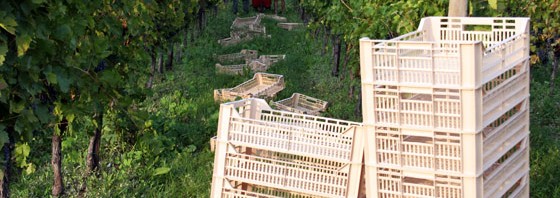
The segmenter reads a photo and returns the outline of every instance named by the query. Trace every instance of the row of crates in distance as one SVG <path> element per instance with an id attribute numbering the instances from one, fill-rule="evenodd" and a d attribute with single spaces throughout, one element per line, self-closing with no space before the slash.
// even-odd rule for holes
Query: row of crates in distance
<path id="1" fill-rule="evenodd" d="M 529 18 L 473 18 L 451 17 L 429 17 L 422 20 L 417 30 L 390 40 L 373 40 L 366 38 L 360 39 L 360 57 L 362 84 L 363 118 L 365 137 L 365 165 L 366 191 L 367 197 L 528 197 L 529 153 Z"/>
<path id="2" fill-rule="evenodd" d="M 260 99 L 251 99 L 221 104 L 212 190 L 212 197 L 356 197 L 361 194 L 371 197 L 529 197 L 529 20 L 525 18 L 489 18 L 429 17 L 422 19 L 418 30 L 391 40 L 373 40 L 366 38 L 360 40 L 363 122 L 358 123 L 273 110 Z"/>

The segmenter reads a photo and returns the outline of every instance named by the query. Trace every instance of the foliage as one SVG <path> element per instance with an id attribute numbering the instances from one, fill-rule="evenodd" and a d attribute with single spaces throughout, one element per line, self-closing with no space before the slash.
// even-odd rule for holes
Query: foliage
<path id="1" fill-rule="evenodd" d="M 228 36 L 229 27 L 235 16 L 228 12 L 222 12 L 208 21 L 206 30 L 197 35 L 195 41 L 184 47 L 186 55 L 173 71 L 156 77 L 159 81 L 150 89 L 144 89 L 150 70 L 150 48 L 164 53 L 170 43 L 195 38 L 184 33 L 192 30 L 185 24 L 193 24 L 202 1 L 106 1 L 87 2 L 25 1 L 21 3 L 13 1 L 1 1 L 0 22 L 0 82 L 0 111 L 9 113 L 0 115 L 0 143 L 8 141 L 10 135 L 16 139 L 13 162 L 20 167 L 13 172 L 11 188 L 13 197 L 49 197 L 53 174 L 50 165 L 50 134 L 62 116 L 73 120 L 69 133 L 65 134 L 62 146 L 65 183 L 69 197 L 79 196 L 82 184 L 86 186 L 85 197 L 209 197 L 212 170 L 213 154 L 208 151 L 208 139 L 216 134 L 219 105 L 212 100 L 212 89 L 232 87 L 250 78 L 252 74 L 233 76 L 215 74 L 213 55 L 237 52 L 242 49 L 256 49 L 261 54 L 286 54 L 287 59 L 274 65 L 268 72 L 284 74 L 287 86 L 274 100 L 285 98 L 296 92 L 330 101 L 329 109 L 322 115 L 341 119 L 360 120 L 354 113 L 358 95 L 348 96 L 350 87 L 358 84 L 359 79 L 339 78 L 330 76 L 329 58 L 321 55 L 321 43 L 305 31 L 285 31 L 276 27 L 275 22 L 267 19 L 262 20 L 272 38 L 260 38 L 233 46 L 221 47 L 215 41 Z M 309 0 L 302 4 L 312 16 L 311 30 L 328 26 L 334 34 L 341 34 L 348 45 L 357 45 L 357 40 L 365 36 L 373 38 L 390 38 L 415 29 L 421 17 L 432 15 L 444 15 L 447 1 L 329 1 Z M 560 196 L 557 164 L 560 163 L 559 94 L 548 95 L 550 63 L 543 61 L 532 67 L 531 100 L 531 192 L 534 197 Z M 98 103 L 104 110 L 100 168 L 97 173 L 84 179 L 89 133 L 99 124 L 93 119 Z M 553 26 L 555 14 L 536 13 L 532 21 L 534 38 L 536 55 L 549 40 L 539 40 L 544 27 Z M 537 0 L 527 5 L 506 0 L 505 5 L 520 5 L 513 9 L 504 9 L 502 16 L 525 16 L 536 5 L 535 12 L 543 8 Z M 351 52 L 350 66 L 354 71 L 358 69 L 357 46 Z M 288 21 L 297 21 L 296 13 L 288 12 Z M 554 1 L 543 1 L 543 5 L 552 8 Z M 107 63 L 101 71 L 98 67 L 103 60 Z M 68 10 L 82 10 L 71 16 Z M 219 2 L 207 1 L 211 7 Z"/>

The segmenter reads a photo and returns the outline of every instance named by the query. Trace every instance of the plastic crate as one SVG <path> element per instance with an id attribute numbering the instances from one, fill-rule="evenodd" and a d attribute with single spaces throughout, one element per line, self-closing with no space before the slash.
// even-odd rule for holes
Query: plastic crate
<path id="1" fill-rule="evenodd" d="M 248 28 L 250 29 L 259 26 L 261 21 L 264 16 L 264 14 L 258 14 L 252 17 L 244 17 L 246 18 L 236 17 L 236 18 L 233 22 L 230 28 L 233 30 L 235 29 L 244 28 Z"/>
<path id="2" fill-rule="evenodd" d="M 238 17 L 234 20 L 230 28 L 231 30 L 231 37 L 238 37 L 242 38 L 249 37 L 253 37 L 257 35 L 262 35 L 266 36 L 266 29 L 267 28 L 262 25 L 261 26 L 261 21 L 264 16 L 264 14 L 258 14 L 257 16 L 251 17 L 242 18 Z"/>
<path id="3" fill-rule="evenodd" d="M 262 55 L 256 60 L 266 65 L 271 65 L 285 59 L 286 57 L 286 55 Z"/>
<path id="4" fill-rule="evenodd" d="M 527 184 L 528 174 L 529 98 L 529 18 L 477 18 L 455 17 L 429 17 L 422 19 L 418 30 L 390 40 L 372 40 L 365 38 L 360 40 L 360 54 L 362 85 L 363 117 L 366 146 L 365 152 L 367 197 L 407 197 L 411 196 L 434 197 L 500 197 L 508 193 L 528 198 L 528 191 L 523 190 Z"/>
<path id="5" fill-rule="evenodd" d="M 232 101 L 238 98 L 242 98 L 243 99 L 255 97 L 257 98 L 264 97 L 274 97 L 279 91 L 283 90 L 285 86 L 284 81 L 284 76 L 276 74 L 260 73 L 256 73 L 253 78 L 237 86 L 232 88 L 220 89 L 214 90 L 214 101 L 225 101 L 229 100 Z"/>
<path id="6" fill-rule="evenodd" d="M 251 38 L 261 36 L 266 36 L 266 27 L 262 26 L 251 26 L 245 28 L 235 29 L 231 30 L 230 35 L 232 37 L 237 37 L 244 38 L 249 37 Z"/>
<path id="7" fill-rule="evenodd" d="M 210 146 L 210 151 L 213 152 L 215 151 L 216 146 L 217 136 L 215 136 L 211 138 L 209 142 Z"/>
<path id="8" fill-rule="evenodd" d="M 326 110 L 328 102 L 315 98 L 298 93 L 294 93 L 291 97 L 278 101 L 274 102 L 273 104 L 277 109 L 287 111 L 304 114 L 314 115 L 318 115 L 325 110 Z"/>
<path id="9" fill-rule="evenodd" d="M 220 111 L 211 197 L 357 197 L 359 180 L 362 167 L 363 145 L 361 127 L 359 123 L 281 111 L 272 110 L 264 100 L 252 98 L 244 100 L 221 104 Z"/>
<path id="10" fill-rule="evenodd" d="M 304 24 L 302 23 L 278 23 L 277 26 L 283 29 L 285 29 L 289 31 L 294 30 L 292 29 L 300 28 L 304 27 Z"/>
<path id="11" fill-rule="evenodd" d="M 266 15 L 263 17 L 270 19 L 280 22 L 287 22 L 287 18 L 286 17 L 282 17 L 277 15 Z"/>
<path id="12" fill-rule="evenodd" d="M 527 159 L 530 151 L 526 148 L 514 157 L 511 162 L 501 167 L 500 174 L 490 178 L 480 177 L 472 177 L 447 173 L 433 173 L 422 171 L 407 169 L 372 166 L 366 165 L 366 190 L 369 197 L 452 197 L 456 198 L 465 197 L 485 197 L 489 198 L 498 197 L 528 197 L 529 193 L 528 190 L 529 164 Z"/>
<path id="13" fill-rule="evenodd" d="M 251 38 L 247 37 L 243 38 L 237 37 L 230 37 L 226 38 L 218 40 L 218 44 L 222 45 L 223 46 L 228 46 L 233 45 L 246 41 L 251 40 Z"/>
<path id="14" fill-rule="evenodd" d="M 286 55 L 261 55 L 258 59 L 256 58 L 251 59 L 245 58 L 247 64 L 224 65 L 219 64 L 219 63 L 215 65 L 217 73 L 221 73 L 225 74 L 236 75 L 243 74 L 246 70 L 250 70 L 253 72 L 264 72 L 268 70 L 272 64 L 284 59 Z M 250 56 L 251 58 L 255 56 Z"/>
<path id="15" fill-rule="evenodd" d="M 226 65 L 222 65 L 218 63 L 215 65 L 216 73 L 217 73 L 233 75 L 238 75 L 242 74 L 247 70 L 249 69 L 248 65 L 246 64 Z"/>
<path id="16" fill-rule="evenodd" d="M 232 188 L 224 188 L 222 192 L 222 198 L 252 198 L 256 197 L 261 198 L 312 198 L 318 196 L 314 196 L 283 190 L 274 188 L 264 187 L 257 185 L 246 185 L 245 188 L 247 190 Z"/>
<path id="17" fill-rule="evenodd" d="M 220 55 L 216 56 L 216 60 L 220 63 L 239 63 L 237 62 L 249 63 L 250 61 L 258 58 L 258 51 L 254 50 L 242 49 L 239 53 L 235 53 Z"/>

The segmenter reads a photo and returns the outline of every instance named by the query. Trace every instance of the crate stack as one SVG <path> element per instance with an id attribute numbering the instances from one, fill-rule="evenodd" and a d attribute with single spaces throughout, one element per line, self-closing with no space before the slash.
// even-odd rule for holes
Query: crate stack
<path id="1" fill-rule="evenodd" d="M 272 110 L 265 100 L 251 98 L 243 100 L 221 104 L 215 153 L 214 170 L 212 182 L 211 197 L 237 197 L 292 197 L 296 198 L 313 197 L 357 197 L 363 154 L 363 146 L 361 124 L 352 122 L 283 111 Z"/>
<path id="2" fill-rule="evenodd" d="M 418 30 L 390 40 L 373 40 L 366 38 L 360 39 L 360 51 L 365 149 L 365 180 L 367 197 L 529 197 L 529 18 L 477 18 L 455 17 L 428 17 L 421 20 Z"/>

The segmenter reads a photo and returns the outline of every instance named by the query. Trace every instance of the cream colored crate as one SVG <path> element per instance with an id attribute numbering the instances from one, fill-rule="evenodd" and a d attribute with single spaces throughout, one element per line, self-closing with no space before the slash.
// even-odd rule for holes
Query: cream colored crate
<path id="1" fill-rule="evenodd" d="M 237 37 L 242 38 L 251 37 L 251 38 L 256 36 L 257 35 L 262 35 L 266 36 L 266 29 L 267 28 L 262 25 L 261 26 L 261 21 L 264 16 L 263 14 L 258 14 L 257 16 L 251 17 L 242 18 L 238 17 L 234 20 L 230 28 L 231 28 L 231 33 L 230 33 L 232 38 Z"/>
<path id="2" fill-rule="evenodd" d="M 266 65 L 270 65 L 269 66 L 282 60 L 285 60 L 286 56 L 287 55 L 262 55 L 256 60 Z"/>
<path id="3" fill-rule="evenodd" d="M 237 17 L 233 22 L 230 28 L 233 30 L 233 29 L 244 28 L 250 28 L 254 27 L 259 26 L 261 21 L 264 16 L 263 14 L 257 14 L 256 16 L 250 17 L 240 18 L 242 17 Z"/>
<path id="4" fill-rule="evenodd" d="M 404 168 L 446 173 L 481 175 L 484 174 L 487 176 L 495 175 L 495 168 L 500 165 L 502 160 L 509 157 L 511 149 L 517 146 L 527 138 L 529 133 L 529 128 L 527 120 L 529 115 L 527 108 L 514 111 L 518 113 L 508 113 L 507 118 L 498 122 L 502 123 L 499 127 L 491 128 L 486 132 L 473 135 L 459 133 L 416 130 L 377 126 L 370 130 L 366 129 L 367 136 L 366 151 L 366 162 L 372 165 L 395 168 Z"/>
<path id="5" fill-rule="evenodd" d="M 359 123 L 281 111 L 272 110 L 264 100 L 255 98 L 222 104 L 220 108 L 220 116 L 218 126 L 218 133 L 212 187 L 212 197 L 240 197 L 260 196 L 265 197 L 357 197 L 363 152 L 363 145 L 361 127 Z M 251 186 L 258 185 L 265 188 L 251 188 Z M 275 189 L 269 191 L 261 189 Z"/>
<path id="6" fill-rule="evenodd" d="M 286 17 L 282 17 L 277 15 L 264 15 L 265 18 L 267 18 L 280 22 L 287 22 L 287 18 Z"/>
<path id="7" fill-rule="evenodd" d="M 245 185 L 246 190 L 233 188 L 224 188 L 222 192 L 222 198 L 252 198 L 256 197 L 261 198 L 312 198 L 318 196 L 311 196 L 309 195 L 296 193 L 279 189 L 271 188 L 264 187 L 256 185 Z"/>
<path id="8" fill-rule="evenodd" d="M 215 136 L 211 138 L 209 142 L 210 146 L 210 151 L 213 152 L 215 151 L 216 146 L 217 136 Z"/>
<path id="9" fill-rule="evenodd" d="M 249 69 L 248 65 L 246 64 L 227 65 L 222 65 L 218 63 L 215 65 L 216 73 L 217 73 L 233 75 L 238 75 L 242 74 Z"/>
<path id="10" fill-rule="evenodd" d="M 262 55 L 257 59 L 252 60 L 248 63 L 248 67 L 254 72 L 263 72 L 267 70 L 274 64 L 280 61 L 285 59 L 285 55 Z"/>
<path id="11" fill-rule="evenodd" d="M 251 26 L 249 27 L 236 29 L 232 29 L 230 33 L 231 37 L 237 37 L 244 38 L 249 37 L 251 38 L 261 36 L 266 36 L 266 27 L 262 26 Z"/>
<path id="12" fill-rule="evenodd" d="M 253 60 L 249 62 L 251 63 L 246 64 L 248 65 L 247 66 L 251 71 L 256 72 L 264 72 L 268 70 L 268 68 L 272 65 L 266 64 L 265 64 L 257 60 Z"/>
<path id="13" fill-rule="evenodd" d="M 221 73 L 225 74 L 236 75 L 243 74 L 246 70 L 250 70 L 253 72 L 264 72 L 268 70 L 272 65 L 272 64 L 276 63 L 281 60 L 285 59 L 285 55 L 261 55 L 258 59 L 256 58 L 250 59 L 246 59 L 247 64 L 225 65 L 217 64 L 215 65 L 217 73 Z"/>
<path id="14" fill-rule="evenodd" d="M 366 164 L 373 167 L 381 167 L 407 171 L 446 175 L 453 175 L 474 178 L 474 187 L 469 187 L 470 191 L 475 192 L 477 197 L 498 197 L 504 193 L 503 188 L 510 188 L 506 185 L 518 180 L 507 176 L 517 174 L 528 175 L 525 169 L 519 171 L 506 168 L 516 164 L 529 164 L 528 153 L 529 119 L 528 99 L 524 99 L 519 102 L 515 101 L 507 105 L 509 109 L 492 121 L 479 133 L 467 133 L 457 130 L 438 131 L 433 129 L 423 130 L 419 128 L 407 127 L 384 126 L 384 124 L 379 124 L 372 126 L 365 125 L 366 140 L 365 159 Z M 467 194 L 459 197 L 471 197 L 472 195 Z M 372 181 L 371 177 L 367 176 L 367 181 Z"/>
<path id="15" fill-rule="evenodd" d="M 297 28 L 301 28 L 304 27 L 303 23 L 278 23 L 277 26 L 283 29 L 289 30 L 290 31 Z"/>
<path id="16" fill-rule="evenodd" d="M 409 33 L 391 40 L 372 40 L 365 38 L 360 40 L 360 50 L 362 78 L 364 84 L 389 85 L 420 87 L 470 88 L 475 89 L 492 80 L 506 71 L 529 59 L 529 18 L 477 18 L 430 17 L 423 18 L 417 31 Z M 481 31 L 467 30 L 472 26 L 483 26 L 492 29 L 489 31 Z"/>
<path id="17" fill-rule="evenodd" d="M 326 110 L 328 102 L 298 93 L 294 93 L 291 97 L 272 103 L 277 109 L 287 111 L 304 114 L 315 115 L 319 115 L 322 111 Z"/>
<path id="18" fill-rule="evenodd" d="M 227 38 L 226 38 L 218 40 L 218 44 L 222 45 L 223 46 L 228 46 L 233 45 L 246 41 L 253 39 L 248 37 L 243 38 L 235 37 L 229 37 Z"/>
<path id="19" fill-rule="evenodd" d="M 260 37 L 271 38 L 271 35 L 267 35 L 266 32 L 266 27 L 262 27 L 260 28 L 256 28 L 252 30 L 245 30 L 247 31 L 241 30 L 232 30 L 230 33 L 230 37 L 218 40 L 218 44 L 222 45 L 223 46 L 228 46 L 237 44 L 242 42 L 249 41 L 255 38 L 256 37 Z"/>
<path id="20" fill-rule="evenodd" d="M 258 52 L 255 50 L 242 49 L 239 53 L 235 53 L 220 55 L 216 56 L 216 60 L 220 63 L 233 62 L 242 62 L 247 63 L 254 59 L 257 59 L 258 57 Z"/>
<path id="21" fill-rule="evenodd" d="M 284 76 L 276 74 L 260 73 L 256 73 L 253 78 L 237 86 L 232 88 L 220 89 L 214 90 L 214 101 L 225 101 L 229 100 L 232 101 L 239 97 L 243 99 L 255 97 L 274 97 L 279 91 L 283 90 L 285 86 L 284 81 Z"/>
<path id="22" fill-rule="evenodd" d="M 366 165 L 366 189 L 368 197 L 448 197 L 455 198 L 482 197 L 486 198 L 503 197 L 529 197 L 528 187 L 529 171 L 529 165 L 528 160 L 529 150 L 526 148 L 512 160 L 503 166 L 500 175 L 490 178 L 486 178 L 482 176 L 476 177 L 448 174 L 437 174 L 420 171 L 371 166 Z"/>
<path id="23" fill-rule="evenodd" d="M 475 90 L 461 89 L 431 88 L 419 88 L 404 86 L 396 86 L 378 85 L 373 88 L 371 86 L 364 88 L 368 92 L 364 92 L 367 100 L 372 102 L 364 105 L 364 122 L 384 126 L 423 129 L 432 129 L 441 131 L 478 133 L 512 107 L 529 98 L 529 82 L 528 63 L 525 63 L 503 74 L 502 78 L 498 78 Z"/>

